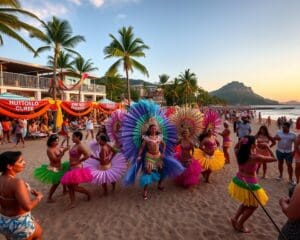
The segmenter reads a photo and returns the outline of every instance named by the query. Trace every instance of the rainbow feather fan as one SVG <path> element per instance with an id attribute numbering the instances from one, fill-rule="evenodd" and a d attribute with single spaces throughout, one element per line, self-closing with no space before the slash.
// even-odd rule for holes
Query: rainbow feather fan
<path id="1" fill-rule="evenodd" d="M 105 123 L 106 130 L 110 140 L 114 142 L 120 141 L 119 137 L 120 135 L 120 128 L 122 124 L 122 122 L 125 116 L 126 112 L 127 111 L 119 109 L 115 111 L 114 111 Z"/>
<path id="2" fill-rule="evenodd" d="M 204 114 L 203 127 L 206 129 L 212 129 L 214 134 L 216 134 L 217 130 L 221 127 L 222 122 L 220 116 L 219 118 L 219 114 L 215 111 L 211 110 L 209 110 Z"/>
<path id="3" fill-rule="evenodd" d="M 166 150 L 165 155 L 171 155 L 177 142 L 177 133 L 176 128 L 164 114 L 160 107 L 152 101 L 145 100 L 141 100 L 131 106 L 128 113 L 124 116 L 121 127 L 121 141 L 123 148 L 123 152 L 125 156 L 129 159 L 136 159 L 138 152 L 142 142 L 142 136 L 148 128 L 150 118 L 155 119 L 157 123 L 160 132 L 166 145 Z"/>

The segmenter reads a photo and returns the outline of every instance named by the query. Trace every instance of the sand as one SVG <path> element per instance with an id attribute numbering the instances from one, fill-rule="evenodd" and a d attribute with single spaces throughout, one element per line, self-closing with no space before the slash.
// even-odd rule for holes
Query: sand
<path id="1" fill-rule="evenodd" d="M 211 175 L 211 183 L 201 183 L 192 189 L 183 189 L 175 185 L 173 181 L 169 180 L 165 182 L 165 192 L 158 191 L 155 186 L 151 186 L 150 197 L 146 202 L 142 198 L 142 189 L 137 185 L 125 188 L 118 185 L 115 193 L 104 197 L 101 188 L 93 185 L 84 185 L 92 194 L 92 200 L 87 203 L 85 195 L 76 194 L 76 208 L 66 211 L 69 200 L 68 195 L 63 196 L 61 186 L 54 195 L 56 202 L 51 204 L 46 203 L 46 197 L 50 186 L 41 184 L 32 177 L 33 170 L 44 163 L 48 163 L 46 155 L 46 140 L 27 140 L 25 150 L 20 146 L 16 148 L 12 145 L 0 145 L 0 152 L 8 150 L 19 150 L 23 151 L 27 164 L 24 172 L 20 174 L 32 187 L 44 193 L 44 198 L 41 202 L 32 212 L 39 221 L 44 230 L 43 240 L 71 239 L 75 240 L 84 239 L 104 239 L 108 240 L 121 239 L 139 240 L 144 239 L 154 240 L 159 239 L 206 239 L 210 240 L 225 239 L 277 239 L 278 233 L 260 207 L 246 224 L 253 231 L 248 234 L 236 233 L 230 224 L 229 220 L 233 215 L 240 204 L 231 199 L 227 193 L 228 184 L 237 171 L 237 165 L 231 148 L 231 164 L 226 165 L 224 169 Z M 274 179 L 278 176 L 277 162 L 268 164 L 267 180 L 259 178 L 259 181 L 268 194 L 270 199 L 266 206 L 267 210 L 280 227 L 285 223 L 286 219 L 279 206 L 278 202 L 281 197 L 287 194 L 288 187 L 286 167 L 284 171 L 284 181 L 279 182 Z M 253 133 L 256 133 L 258 126 L 257 121 L 252 121 Z M 274 135 L 277 130 L 274 122 L 270 132 Z M 231 137 L 236 141 L 236 136 Z M 1 235 L 0 239 L 5 239 Z"/>

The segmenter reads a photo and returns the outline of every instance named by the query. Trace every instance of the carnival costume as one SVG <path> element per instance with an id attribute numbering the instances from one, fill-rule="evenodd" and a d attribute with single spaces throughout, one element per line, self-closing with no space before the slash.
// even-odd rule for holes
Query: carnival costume
<path id="1" fill-rule="evenodd" d="M 65 173 L 69 170 L 69 162 L 64 162 L 61 164 L 61 168 L 52 167 L 52 166 L 44 164 L 40 167 L 35 169 L 33 174 L 36 179 L 43 183 L 50 184 L 59 184 L 61 179 Z"/>
<path id="2" fill-rule="evenodd" d="M 123 154 L 122 153 L 118 153 L 113 156 L 111 161 L 109 164 L 105 165 L 101 165 L 99 161 L 95 159 L 91 158 L 87 159 L 83 164 L 83 166 L 90 169 L 93 177 L 93 179 L 91 183 L 99 185 L 106 183 L 110 183 L 117 182 L 127 170 L 127 162 Z"/>
<path id="3" fill-rule="evenodd" d="M 99 185 L 106 183 L 113 183 L 118 181 L 127 170 L 127 161 L 124 155 L 120 151 L 119 147 L 112 146 L 112 148 L 118 153 L 113 156 L 111 154 L 110 158 L 112 158 L 110 163 L 106 165 L 101 165 L 99 161 L 91 157 L 84 162 L 83 166 L 91 169 L 91 173 L 93 177 L 93 179 L 91 183 Z M 115 143 L 119 142 L 119 133 L 118 124 L 120 127 L 126 111 L 121 110 L 117 110 L 112 113 L 110 117 L 105 123 L 105 127 L 110 140 Z M 100 153 L 101 146 L 97 143 L 98 147 L 93 144 L 91 148 L 93 155 L 99 157 Z"/>
<path id="4" fill-rule="evenodd" d="M 67 171 L 64 175 L 61 180 L 61 183 L 65 185 L 76 185 L 82 183 L 88 183 L 92 181 L 93 177 L 89 168 L 84 167 L 83 168 L 81 164 L 81 167 L 70 167 L 69 171 Z M 75 151 L 72 147 L 69 152 L 70 157 L 75 158 L 80 158 L 80 155 L 76 148 Z"/>
<path id="5" fill-rule="evenodd" d="M 196 159 L 192 157 L 192 155 L 190 159 L 182 159 L 182 150 L 188 151 L 192 151 L 193 146 L 189 146 L 197 141 L 197 137 L 202 130 L 202 116 L 199 110 L 193 109 L 180 109 L 170 117 L 171 122 L 176 126 L 178 135 L 181 140 L 183 132 L 188 131 L 190 143 L 186 147 L 181 144 L 176 147 L 175 158 L 186 168 L 184 172 L 179 176 L 175 178 L 176 183 L 182 186 L 187 187 L 193 186 L 198 184 L 200 179 L 199 178 L 202 168 L 200 164 Z"/>
<path id="6" fill-rule="evenodd" d="M 118 109 L 119 110 L 114 111 L 105 123 L 105 127 L 107 132 L 107 134 L 110 140 L 113 144 L 113 149 L 117 152 L 121 152 L 120 146 L 117 146 L 117 143 L 120 143 L 120 137 L 121 133 L 120 132 L 120 128 L 122 124 L 122 122 L 126 113 L 126 111 Z"/>
<path id="7" fill-rule="evenodd" d="M 143 187 L 157 181 L 161 180 L 166 177 L 175 177 L 181 174 L 184 170 L 180 163 L 173 158 L 173 153 L 177 140 L 177 135 L 175 126 L 171 124 L 168 118 L 167 119 L 160 107 L 152 101 L 140 100 L 139 102 L 134 104 L 130 107 L 129 111 L 125 116 L 121 128 L 121 141 L 122 145 L 127 147 L 122 149 L 124 154 L 131 162 L 131 166 L 125 177 L 125 185 L 134 184 L 137 173 L 142 167 L 143 173 L 140 179 L 140 185 Z M 138 153 L 142 143 L 143 137 L 147 141 L 148 136 L 145 136 L 146 131 L 153 122 L 153 120 L 162 134 L 158 136 L 154 140 L 159 142 L 163 141 L 165 143 L 166 147 L 163 159 L 159 156 L 152 156 L 148 153 L 146 158 L 146 150 L 142 155 L 141 161 L 138 161 Z M 150 174 L 146 174 L 146 166 L 152 170 Z"/>
<path id="8" fill-rule="evenodd" d="M 193 157 L 199 161 L 203 169 L 206 170 L 216 171 L 222 169 L 224 165 L 225 161 L 224 153 L 220 150 L 217 147 L 217 145 L 215 141 L 213 142 L 209 141 L 205 146 L 206 150 L 214 151 L 214 154 L 211 156 L 199 149 L 195 149 Z M 218 115 L 215 111 L 209 110 L 204 115 L 203 125 L 204 129 L 208 129 L 212 130 L 213 135 L 216 136 L 217 130 L 220 126 L 221 124 L 221 120 Z"/>
<path id="9" fill-rule="evenodd" d="M 34 233 L 35 229 L 33 217 L 31 216 L 31 212 L 29 212 L 16 216 L 10 217 L 0 214 L 0 233 L 1 233 L 8 239 L 18 240 L 22 240 L 26 239 L 32 235 Z"/>
<path id="10" fill-rule="evenodd" d="M 256 177 L 246 177 L 241 174 L 240 171 L 252 172 L 255 174 L 258 164 L 256 163 L 246 163 L 242 165 L 239 165 L 239 171 L 235 177 L 233 177 L 228 187 L 228 191 L 230 196 L 234 199 L 240 202 L 244 205 L 247 206 L 251 206 L 258 207 L 259 205 L 258 201 L 257 201 L 253 195 L 253 193 L 262 205 L 265 205 L 268 200 L 268 197 L 263 189 L 258 182 Z"/>

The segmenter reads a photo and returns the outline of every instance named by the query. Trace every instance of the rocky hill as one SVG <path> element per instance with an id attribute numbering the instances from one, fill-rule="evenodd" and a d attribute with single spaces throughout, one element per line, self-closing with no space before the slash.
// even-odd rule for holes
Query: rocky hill
<path id="1" fill-rule="evenodd" d="M 273 100 L 267 99 L 253 92 L 252 88 L 246 86 L 242 83 L 237 81 L 232 81 L 234 82 L 229 83 L 217 90 L 210 92 L 210 95 L 212 95 L 224 100 L 229 104 L 234 105 L 270 105 L 279 104 L 279 102 Z"/>

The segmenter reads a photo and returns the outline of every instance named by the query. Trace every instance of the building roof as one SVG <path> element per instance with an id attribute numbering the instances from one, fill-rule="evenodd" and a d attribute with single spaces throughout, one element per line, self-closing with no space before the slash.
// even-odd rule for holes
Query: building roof
<path id="1" fill-rule="evenodd" d="M 3 71 L 18 73 L 23 74 L 27 74 L 34 75 L 37 73 L 45 73 L 54 71 L 50 68 L 49 67 L 37 64 L 30 63 L 2 57 L 0 57 L 0 63 L 3 67 Z"/>

